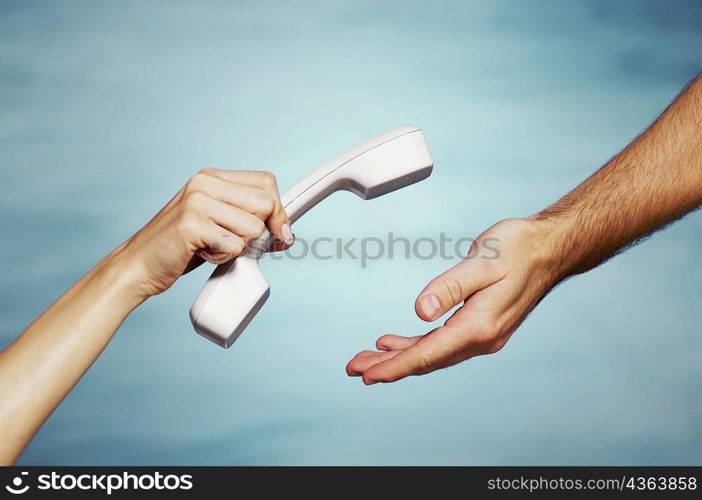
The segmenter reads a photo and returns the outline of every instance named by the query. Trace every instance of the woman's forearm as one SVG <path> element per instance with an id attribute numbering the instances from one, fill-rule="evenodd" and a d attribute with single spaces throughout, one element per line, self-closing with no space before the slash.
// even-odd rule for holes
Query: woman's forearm
<path id="1" fill-rule="evenodd" d="M 202 250 L 211 250 L 205 254 L 222 262 L 239 254 L 248 242 L 259 237 L 266 226 L 285 246 L 292 243 L 289 221 L 281 203 L 275 179 L 271 173 L 256 171 L 230 171 L 208 168 L 195 175 L 154 218 L 129 240 L 106 257 L 41 315 L 9 346 L 0 355 L 0 464 L 13 463 L 43 423 L 101 353 L 127 315 L 148 297 L 164 292 L 187 270 L 202 262 Z"/>
<path id="2" fill-rule="evenodd" d="M 145 298 L 140 292 L 140 287 L 128 262 L 122 261 L 120 247 L 105 258 L 73 286 L 41 315 L 9 346 L 0 355 L 0 464 L 13 463 L 46 419 L 63 399 L 100 354 L 124 319 Z"/>

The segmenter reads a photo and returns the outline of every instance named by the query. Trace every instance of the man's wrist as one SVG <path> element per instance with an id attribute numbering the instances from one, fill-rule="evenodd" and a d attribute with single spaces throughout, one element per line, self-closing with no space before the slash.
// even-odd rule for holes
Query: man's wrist
<path id="1" fill-rule="evenodd" d="M 535 265 L 548 270 L 554 285 L 574 274 L 578 273 L 578 266 L 582 259 L 577 247 L 575 224 L 570 217 L 564 215 L 554 216 L 541 212 L 525 219 L 530 223 L 535 250 Z"/>

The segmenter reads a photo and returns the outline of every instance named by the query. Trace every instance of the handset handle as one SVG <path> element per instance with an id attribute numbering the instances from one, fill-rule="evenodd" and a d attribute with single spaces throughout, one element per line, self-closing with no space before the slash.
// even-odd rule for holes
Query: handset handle
<path id="1" fill-rule="evenodd" d="M 336 157 L 307 176 L 287 191 L 281 198 L 282 203 L 291 222 L 295 222 L 310 209 L 335 191 L 344 190 L 353 192 L 364 199 L 370 199 L 424 179 L 430 175 L 433 164 L 421 130 L 413 126 L 403 126 L 376 137 Z"/>

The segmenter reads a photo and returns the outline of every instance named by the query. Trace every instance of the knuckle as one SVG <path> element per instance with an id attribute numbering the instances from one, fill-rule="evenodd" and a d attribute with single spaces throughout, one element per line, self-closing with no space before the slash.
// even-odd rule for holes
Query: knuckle
<path id="1" fill-rule="evenodd" d="M 513 217 L 511 218 L 507 218 L 500 221 L 495 224 L 493 228 L 506 231 L 521 231 L 526 229 L 530 227 L 529 222 L 524 219 L 520 218 Z"/>
<path id="2" fill-rule="evenodd" d="M 242 229 L 242 235 L 248 239 L 253 239 L 257 238 L 262 235 L 265 229 L 265 223 L 261 219 L 252 217 L 251 218 Z"/>
<path id="3" fill-rule="evenodd" d="M 188 211 L 192 211 L 196 209 L 202 205 L 206 196 L 202 191 L 196 190 L 189 190 L 184 198 L 183 204 L 187 212 Z"/>
<path id="4" fill-rule="evenodd" d="M 482 258 L 477 259 L 476 263 L 478 267 L 478 272 L 479 272 L 486 276 L 494 276 L 499 270 L 501 264 L 498 260 L 481 257 Z"/>
<path id="5" fill-rule="evenodd" d="M 491 320 L 483 320 L 478 324 L 473 337 L 475 343 L 480 345 L 491 344 L 497 340 L 499 336 L 499 329 L 496 323 Z"/>
<path id="6" fill-rule="evenodd" d="M 473 240 L 468 251 L 465 259 L 468 260 L 474 259 L 479 253 L 480 249 L 480 242 L 477 240 Z"/>
<path id="7" fill-rule="evenodd" d="M 377 339 L 375 344 L 378 349 L 382 348 L 384 346 L 388 336 L 386 335 L 384 335 Z"/>
<path id="8" fill-rule="evenodd" d="M 230 252 L 234 254 L 234 255 L 238 255 L 242 253 L 245 248 L 245 244 L 244 241 L 239 238 L 236 238 L 231 242 L 230 247 Z"/>
<path id="9" fill-rule="evenodd" d="M 190 178 L 187 182 L 185 188 L 185 192 L 193 192 L 198 191 L 203 189 L 207 180 L 207 175 L 201 171 Z"/>
<path id="10" fill-rule="evenodd" d="M 264 215 L 270 214 L 273 210 L 275 206 L 275 202 L 272 197 L 261 191 L 260 194 L 257 194 L 255 203 L 256 205 L 256 213 Z"/>
<path id="11" fill-rule="evenodd" d="M 462 284 L 459 280 L 454 277 L 449 275 L 444 277 L 444 280 L 442 280 L 443 286 L 446 292 L 450 298 L 452 304 L 456 304 L 463 300 L 465 297 L 464 289 Z"/>
<path id="12" fill-rule="evenodd" d="M 276 179 L 273 173 L 266 171 L 259 171 L 259 179 L 262 185 L 267 188 L 271 188 L 276 187 Z"/>
<path id="13" fill-rule="evenodd" d="M 260 219 L 256 218 L 255 221 L 255 233 L 257 237 L 263 234 L 263 233 L 266 228 L 266 226 L 264 222 Z"/>
<path id="14" fill-rule="evenodd" d="M 506 342 L 495 342 L 487 347 L 484 352 L 486 353 L 484 354 L 494 354 L 501 350 L 504 346 Z"/>
<path id="15" fill-rule="evenodd" d="M 212 175 L 218 170 L 212 167 L 205 167 L 201 169 L 200 169 L 198 173 L 199 174 L 208 175 Z"/>

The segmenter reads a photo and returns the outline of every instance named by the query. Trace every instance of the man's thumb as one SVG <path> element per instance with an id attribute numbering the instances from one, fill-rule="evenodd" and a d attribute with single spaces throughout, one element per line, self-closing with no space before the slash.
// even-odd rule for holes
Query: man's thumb
<path id="1" fill-rule="evenodd" d="M 463 261 L 431 281 L 421 292 L 415 302 L 415 309 L 418 316 L 425 321 L 431 321 L 435 320 L 479 290 L 495 282 L 489 271 L 490 266 L 477 265 L 472 261 Z"/>

